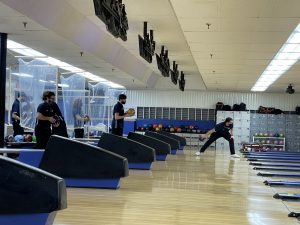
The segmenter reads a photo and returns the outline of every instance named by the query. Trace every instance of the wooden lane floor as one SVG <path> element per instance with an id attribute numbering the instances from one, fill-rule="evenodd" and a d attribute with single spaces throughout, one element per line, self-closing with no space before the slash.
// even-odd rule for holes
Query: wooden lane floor
<path id="1" fill-rule="evenodd" d="M 152 171 L 130 171 L 130 176 L 122 180 L 121 188 L 117 190 L 87 189 L 68 189 L 68 209 L 58 213 L 54 225 L 61 225 L 177 225 L 235 225 L 242 225 L 246 224 L 257 225 L 278 225 L 287 224 L 291 225 L 298 224 L 296 219 L 287 217 L 289 211 L 282 201 L 273 199 L 274 190 L 264 185 L 261 177 L 256 176 L 257 171 L 253 170 L 244 159 L 230 159 L 228 153 L 209 151 L 200 158 L 194 156 L 194 151 L 188 150 L 181 154 L 168 157 L 168 161 L 164 162 L 159 161 L 154 163 Z"/>

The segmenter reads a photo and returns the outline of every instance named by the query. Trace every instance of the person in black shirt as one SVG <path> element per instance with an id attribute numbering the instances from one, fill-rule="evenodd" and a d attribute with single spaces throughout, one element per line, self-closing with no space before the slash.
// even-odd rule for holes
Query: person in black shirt
<path id="1" fill-rule="evenodd" d="M 37 109 L 37 114 L 36 119 L 37 117 L 37 123 L 35 127 L 35 133 L 37 144 L 36 143 L 36 148 L 41 149 L 45 149 L 49 139 L 51 135 L 51 124 L 53 124 L 57 121 L 54 118 L 54 112 L 50 105 L 51 101 L 52 96 L 53 98 L 54 93 L 49 91 L 45 91 L 43 94 L 43 98 L 42 98 L 44 102 L 39 105 Z"/>
<path id="2" fill-rule="evenodd" d="M 83 138 L 84 136 L 84 123 L 90 121 L 90 119 L 88 115 L 83 116 L 82 109 L 83 104 L 81 99 L 75 99 L 73 105 L 72 112 L 74 120 L 74 130 L 75 138 Z"/>
<path id="3" fill-rule="evenodd" d="M 58 135 L 64 137 L 68 137 L 67 129 L 66 124 L 66 123 L 59 107 L 55 101 L 55 96 L 54 92 L 50 92 L 51 96 L 50 97 L 50 105 L 53 111 L 54 115 L 55 118 L 56 116 L 59 120 L 59 124 L 58 126 L 52 125 L 52 134 L 54 135 Z"/>
<path id="4" fill-rule="evenodd" d="M 126 113 L 128 112 L 124 112 L 124 108 L 123 105 L 126 104 L 126 95 L 122 94 L 120 94 L 118 99 L 119 99 L 118 103 L 114 106 L 113 110 L 112 129 L 112 134 L 118 135 L 119 136 L 123 136 L 124 120 L 125 117 L 129 117 L 131 116 Z"/>
<path id="5" fill-rule="evenodd" d="M 13 128 L 14 133 L 13 134 L 14 136 L 19 135 L 23 135 L 24 133 L 24 128 L 20 126 L 20 103 L 24 101 L 25 101 L 26 97 L 25 93 L 23 92 L 19 93 L 18 94 L 18 95 L 14 102 L 12 106 L 11 115 L 11 117 Z"/>
<path id="6" fill-rule="evenodd" d="M 202 153 L 204 153 L 207 148 L 214 142 L 218 139 L 222 137 L 226 139 L 229 142 L 231 157 L 235 158 L 239 158 L 240 156 L 236 154 L 235 153 L 234 145 L 233 126 L 233 119 L 229 117 L 225 119 L 225 121 L 216 125 L 215 128 L 209 131 L 203 136 L 200 137 L 200 139 L 202 139 L 209 138 L 205 144 L 204 144 L 200 150 L 201 151 L 196 152 L 197 157 L 198 156 Z"/>

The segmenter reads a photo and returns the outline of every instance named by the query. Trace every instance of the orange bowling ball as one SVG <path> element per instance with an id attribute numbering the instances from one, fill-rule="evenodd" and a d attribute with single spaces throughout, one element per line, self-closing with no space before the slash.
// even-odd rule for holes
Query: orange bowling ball
<path id="1" fill-rule="evenodd" d="M 135 109 L 131 108 L 129 110 L 128 108 L 127 114 L 131 116 L 134 116 L 135 114 Z"/>

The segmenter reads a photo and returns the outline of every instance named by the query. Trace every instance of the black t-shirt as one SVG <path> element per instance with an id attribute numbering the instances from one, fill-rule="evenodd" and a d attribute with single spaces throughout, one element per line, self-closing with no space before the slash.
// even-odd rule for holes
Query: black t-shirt
<path id="1" fill-rule="evenodd" d="M 119 102 L 114 106 L 113 111 L 113 116 L 112 125 L 112 129 L 116 128 L 123 129 L 124 125 L 124 119 L 115 120 L 115 113 L 119 113 L 119 116 L 124 116 L 125 112 L 124 114 L 124 109 L 123 105 Z"/>
<path id="2" fill-rule="evenodd" d="M 232 128 L 233 130 L 233 124 L 232 124 L 228 126 L 226 126 L 225 122 L 224 122 L 217 124 L 215 127 L 215 131 L 219 133 L 228 133 Z"/>
<path id="3" fill-rule="evenodd" d="M 40 104 L 37 109 L 37 112 L 42 114 L 44 116 L 49 117 L 53 117 L 54 115 L 53 109 L 51 107 L 49 103 L 45 102 L 44 102 Z M 46 128 L 51 127 L 51 125 L 50 121 L 42 120 L 38 120 L 38 125 L 41 126 L 45 127 Z"/>
<path id="4" fill-rule="evenodd" d="M 20 121 L 15 120 L 12 116 L 14 112 L 17 116 L 21 117 L 20 116 L 20 101 L 17 99 L 15 99 L 14 104 L 13 102 L 11 113 L 11 117 L 12 123 L 16 123 L 15 122 L 19 123 Z"/>

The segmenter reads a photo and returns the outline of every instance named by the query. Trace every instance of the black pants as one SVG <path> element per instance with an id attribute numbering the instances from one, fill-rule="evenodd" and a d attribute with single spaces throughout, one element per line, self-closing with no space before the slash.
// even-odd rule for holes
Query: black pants
<path id="1" fill-rule="evenodd" d="M 74 130 L 75 138 L 83 138 L 84 136 L 84 128 L 75 128 Z"/>
<path id="2" fill-rule="evenodd" d="M 51 136 L 51 128 L 49 127 L 45 127 L 38 125 L 37 124 L 35 128 L 36 144 L 36 148 L 39 149 L 45 149 L 49 140 Z"/>
<path id="3" fill-rule="evenodd" d="M 20 126 L 21 125 L 17 122 L 13 122 L 13 132 L 14 130 L 13 136 L 19 135 L 23 135 L 24 133 L 24 128 Z"/>
<path id="4" fill-rule="evenodd" d="M 123 128 L 112 128 L 112 134 L 120 136 L 123 136 Z"/>
<path id="5" fill-rule="evenodd" d="M 210 145 L 218 139 L 222 137 L 228 141 L 229 142 L 230 150 L 231 155 L 235 154 L 234 144 L 234 140 L 230 138 L 232 137 L 231 136 L 230 133 L 222 133 L 214 132 L 207 141 L 202 147 L 200 150 L 200 152 L 204 152 Z"/>

